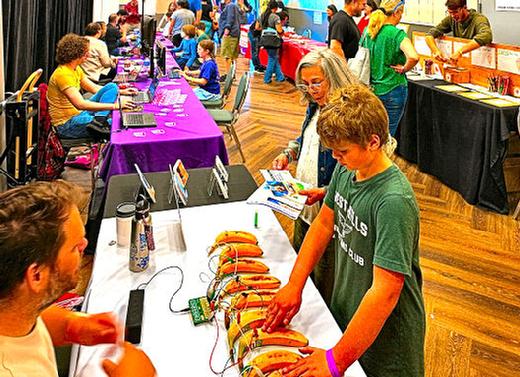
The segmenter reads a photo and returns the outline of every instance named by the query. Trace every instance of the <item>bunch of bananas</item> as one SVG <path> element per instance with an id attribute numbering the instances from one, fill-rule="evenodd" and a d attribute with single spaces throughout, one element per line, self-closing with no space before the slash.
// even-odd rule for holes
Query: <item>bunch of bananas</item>
<path id="1" fill-rule="evenodd" d="M 296 362 L 301 359 L 301 355 L 288 349 L 276 349 L 261 353 L 244 366 L 244 358 L 250 351 L 266 346 L 297 347 L 303 347 L 308 345 L 308 339 L 301 333 L 292 329 L 280 328 L 270 333 L 264 332 L 261 328 L 265 320 L 268 306 L 282 283 L 274 276 L 268 275 L 269 267 L 255 258 L 261 258 L 264 254 L 258 243 L 256 236 L 251 233 L 243 231 L 224 231 L 217 236 L 214 243 L 209 250 L 208 256 L 218 251 L 219 259 L 217 273 L 219 279 L 232 276 L 222 288 L 220 299 L 230 296 L 230 303 L 225 313 L 225 324 L 227 331 L 227 338 L 231 356 L 238 365 L 242 371 L 242 376 L 253 377 L 260 376 L 260 372 L 266 376 L 272 377 L 281 376 L 278 371 Z"/>

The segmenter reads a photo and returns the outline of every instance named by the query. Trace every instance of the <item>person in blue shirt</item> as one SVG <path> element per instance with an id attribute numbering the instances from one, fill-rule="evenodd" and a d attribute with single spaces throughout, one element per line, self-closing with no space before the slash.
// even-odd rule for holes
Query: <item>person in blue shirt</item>
<path id="1" fill-rule="evenodd" d="M 198 85 L 198 87 L 194 88 L 194 92 L 200 100 L 214 100 L 220 98 L 220 92 L 219 73 L 217 64 L 215 60 L 214 51 L 215 46 L 213 41 L 206 39 L 198 43 L 197 51 L 203 62 L 199 70 L 195 71 L 188 71 L 180 72 L 181 75 L 185 77 L 188 82 L 192 84 Z"/>
<path id="2" fill-rule="evenodd" d="M 189 8 L 195 15 L 195 23 L 199 23 L 201 21 L 202 17 L 202 7 L 201 0 L 189 0 Z"/>
<path id="3" fill-rule="evenodd" d="M 193 65 L 197 58 L 197 48 L 196 29 L 193 25 L 185 25 L 182 27 L 181 34 L 183 39 L 179 47 L 173 48 L 172 50 L 175 54 L 175 58 L 181 69 L 189 68 Z"/>

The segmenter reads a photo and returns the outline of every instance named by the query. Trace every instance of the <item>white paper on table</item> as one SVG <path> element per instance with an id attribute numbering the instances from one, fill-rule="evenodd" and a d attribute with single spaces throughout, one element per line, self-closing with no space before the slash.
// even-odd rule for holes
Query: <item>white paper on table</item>
<path id="1" fill-rule="evenodd" d="M 471 51 L 471 64 L 474 65 L 483 67 L 487 68 L 496 69 L 496 48 L 487 46 L 483 46 L 475 50 Z"/>
<path id="2" fill-rule="evenodd" d="M 499 48 L 497 50 L 497 69 L 515 74 L 520 74 L 520 51 L 516 51 Z"/>
<path id="3" fill-rule="evenodd" d="M 418 35 L 414 36 L 414 45 L 416 50 L 419 55 L 427 56 L 431 56 L 431 51 L 426 42 L 426 37 L 424 36 L 416 36 Z"/>

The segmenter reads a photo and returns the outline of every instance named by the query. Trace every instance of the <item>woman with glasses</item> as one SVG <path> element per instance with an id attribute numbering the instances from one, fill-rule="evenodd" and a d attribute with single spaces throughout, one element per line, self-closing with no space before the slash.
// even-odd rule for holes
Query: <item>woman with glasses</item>
<path id="1" fill-rule="evenodd" d="M 415 66 L 419 59 L 416 50 L 404 31 L 396 27 L 402 17 L 404 10 L 404 0 L 382 0 L 378 9 L 371 14 L 368 26 L 361 38 L 360 44 L 370 50 L 370 66 L 371 70 L 370 81 L 375 93 L 383 103 L 389 116 L 389 126 L 391 136 L 395 136 L 407 99 L 407 80 L 404 74 Z"/>
<path id="2" fill-rule="evenodd" d="M 329 149 L 324 148 L 321 144 L 316 130 L 320 109 L 327 105 L 330 96 L 335 90 L 358 82 L 348 69 L 345 60 L 340 58 L 329 49 L 317 49 L 304 56 L 297 67 L 295 83 L 297 87 L 302 93 L 304 101 L 309 102 L 300 137 L 290 142 L 288 146 L 273 162 L 273 169 L 285 170 L 292 161 L 297 161 L 296 179 L 311 184 L 313 188 L 299 192 L 308 197 L 306 205 L 301 215 L 295 222 L 293 245 L 298 252 L 309 227 L 319 211 L 321 202 L 325 196 L 327 186 L 337 163 Z M 334 269 L 334 246 L 332 241 L 320 261 L 316 266 L 313 273 L 313 281 L 327 304 L 329 304 L 332 292 Z"/>

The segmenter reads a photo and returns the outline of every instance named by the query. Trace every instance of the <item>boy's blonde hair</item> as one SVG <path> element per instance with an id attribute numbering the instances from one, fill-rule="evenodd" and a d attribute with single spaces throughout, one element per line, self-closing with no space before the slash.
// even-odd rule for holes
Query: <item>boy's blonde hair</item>
<path id="1" fill-rule="evenodd" d="M 325 147 L 333 148 L 345 142 L 351 142 L 366 147 L 372 135 L 377 135 L 380 140 L 380 146 L 386 145 L 389 137 L 389 122 L 386 110 L 379 98 L 373 94 L 371 90 L 365 86 L 360 84 L 353 84 L 338 90 L 333 93 L 327 106 L 321 111 L 318 122 L 317 129 L 321 142 Z"/>

